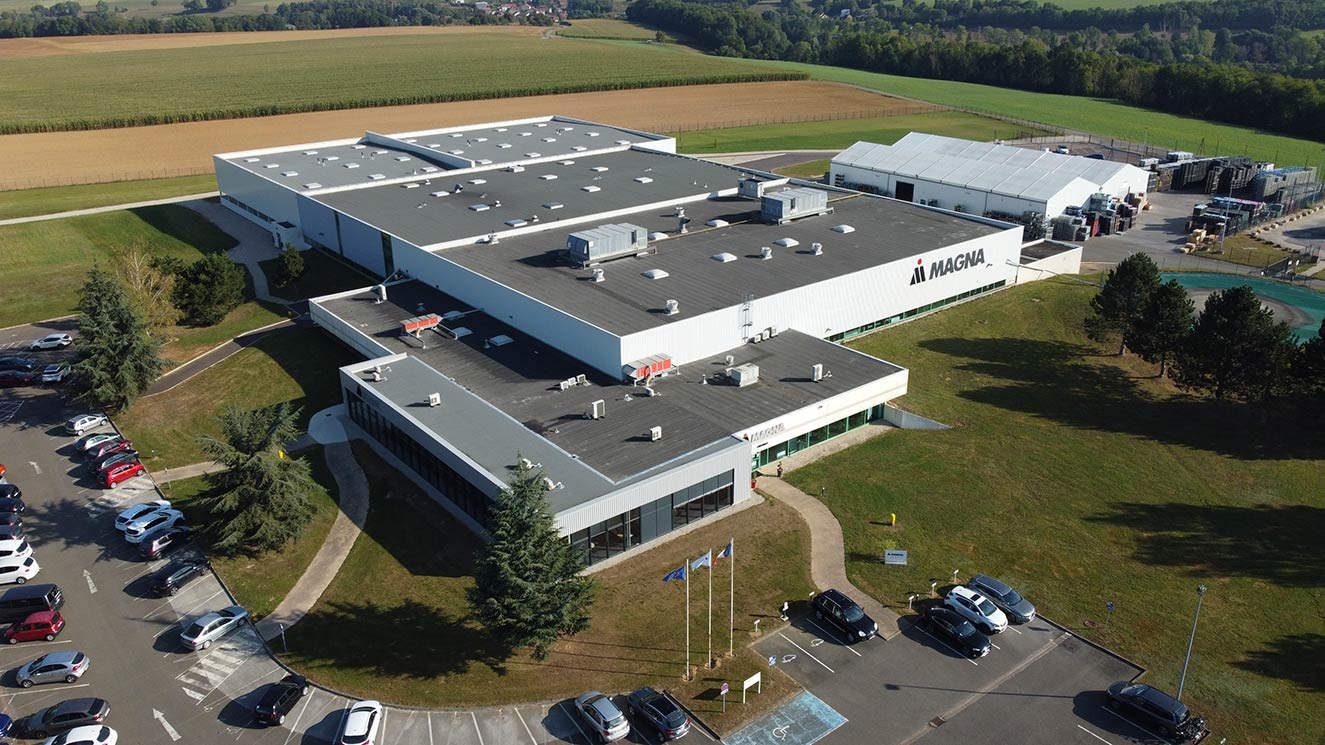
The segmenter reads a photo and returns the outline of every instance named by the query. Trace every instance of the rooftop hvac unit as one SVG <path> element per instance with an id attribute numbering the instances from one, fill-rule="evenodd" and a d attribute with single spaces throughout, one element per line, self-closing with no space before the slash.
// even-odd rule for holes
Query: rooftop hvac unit
<path id="1" fill-rule="evenodd" d="M 812 366 L 811 377 L 812 382 L 820 382 L 825 379 L 833 377 L 831 371 L 825 371 L 822 363 L 817 363 Z"/>
<path id="2" fill-rule="evenodd" d="M 387 299 L 387 289 L 385 285 L 380 284 L 372 286 L 371 290 L 375 297 L 374 303 L 379 304 Z"/>
<path id="3" fill-rule="evenodd" d="M 648 231 L 636 225 L 623 223 L 603 225 L 587 230 L 572 233 L 568 236 L 566 245 L 571 259 L 585 265 L 618 257 L 637 254 L 646 250 L 648 245 Z"/>
<path id="4" fill-rule="evenodd" d="M 784 224 L 800 218 L 830 213 L 834 210 L 828 206 L 828 193 L 822 190 L 806 187 L 801 187 L 763 196 L 761 200 L 761 217 L 765 222 Z"/>
<path id="5" fill-rule="evenodd" d="M 811 251 L 812 255 L 818 256 L 823 255 L 823 244 L 819 242 L 814 242 L 811 247 Z"/>
<path id="6" fill-rule="evenodd" d="M 759 369 L 758 365 L 752 363 L 748 363 L 729 368 L 725 371 L 730 382 L 738 387 L 744 387 L 758 382 L 759 378 Z"/>
<path id="7" fill-rule="evenodd" d="M 585 386 L 589 385 L 586 374 L 577 374 L 574 379 L 574 383 L 578 386 Z"/>
<path id="8" fill-rule="evenodd" d="M 775 326 L 770 326 L 766 331 L 766 333 L 769 338 L 775 337 L 779 334 L 779 329 Z"/>
<path id="9" fill-rule="evenodd" d="M 384 378 L 380 371 L 374 370 L 371 374 L 371 378 L 372 382 L 382 382 Z"/>
<path id="10" fill-rule="evenodd" d="M 679 304 L 677 300 L 673 299 L 667 299 L 665 305 L 665 315 L 674 315 L 679 313 Z"/>
<path id="11" fill-rule="evenodd" d="M 439 392 L 429 393 L 428 397 L 427 402 L 430 407 L 435 407 L 441 405 L 441 397 Z"/>
<path id="12" fill-rule="evenodd" d="M 738 189 L 739 196 L 750 199 L 761 199 L 768 189 L 783 186 L 789 183 L 789 178 L 767 178 L 755 176 L 749 176 L 739 180 Z"/>
<path id="13" fill-rule="evenodd" d="M 734 362 L 734 355 L 725 355 L 725 361 L 727 366 L 732 366 Z"/>
<path id="14" fill-rule="evenodd" d="M 773 256 L 772 247 L 765 246 L 761 247 L 760 254 L 761 260 L 770 260 Z"/>
<path id="15" fill-rule="evenodd" d="M 600 283 L 605 281 L 605 272 L 600 268 L 595 268 L 592 272 L 592 281 L 596 283 Z"/>
<path id="16" fill-rule="evenodd" d="M 649 433 L 649 437 L 650 441 L 659 441 L 662 437 L 662 430 L 661 426 L 655 426 L 650 428 Z"/>
<path id="17" fill-rule="evenodd" d="M 562 488 L 563 484 L 555 481 L 549 477 L 543 477 L 543 483 L 548 491 L 553 491 Z"/>
<path id="18" fill-rule="evenodd" d="M 525 469 L 530 469 L 534 467 L 533 462 L 526 458 L 520 456 L 519 461 L 519 466 Z"/>
<path id="19" fill-rule="evenodd" d="M 594 420 L 605 418 L 605 400 L 600 399 L 592 402 L 588 418 Z"/>

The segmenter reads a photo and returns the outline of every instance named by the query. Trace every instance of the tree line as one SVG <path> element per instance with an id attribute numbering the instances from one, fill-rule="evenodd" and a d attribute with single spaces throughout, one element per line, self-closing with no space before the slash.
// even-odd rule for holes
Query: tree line
<path id="1" fill-rule="evenodd" d="M 868 24 L 844 24 L 807 14 L 788 1 L 779 11 L 768 10 L 756 15 L 742 5 L 700 3 L 683 0 L 637 0 L 627 8 L 628 19 L 692 37 L 702 47 L 718 55 L 809 62 L 905 76 L 961 81 L 1048 93 L 1109 98 L 1172 113 L 1320 139 L 1325 129 L 1325 81 L 1295 78 L 1277 73 L 1252 70 L 1230 64 L 1196 63 L 1157 64 L 1112 52 L 1092 51 L 1063 39 L 1052 44 L 1025 36 L 1000 42 L 982 40 L 975 35 L 942 33 L 930 28 L 874 31 Z"/>
<path id="2" fill-rule="evenodd" d="M 1120 356 L 1130 350 L 1148 362 L 1158 364 L 1160 377 L 1170 377 L 1182 389 L 1209 395 L 1215 399 L 1260 402 L 1289 395 L 1318 396 L 1325 404 L 1325 321 L 1321 326 L 1319 335 L 1300 345 L 1290 328 L 1265 308 L 1249 286 L 1242 285 L 1210 293 L 1199 315 L 1187 291 L 1175 280 L 1162 282 L 1157 265 L 1146 255 L 1137 253 L 1125 259 L 1109 272 L 1100 291 L 1091 301 L 1092 314 L 1084 320 L 1086 332 L 1096 341 L 1117 341 Z"/>

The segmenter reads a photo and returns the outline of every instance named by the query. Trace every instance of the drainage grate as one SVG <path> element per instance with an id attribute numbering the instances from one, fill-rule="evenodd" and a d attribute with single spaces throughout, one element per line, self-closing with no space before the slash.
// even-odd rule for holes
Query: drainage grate
<path id="1" fill-rule="evenodd" d="M 947 719 L 941 716 L 938 716 L 929 721 L 929 725 L 935 728 L 939 727 L 947 722 Z"/>

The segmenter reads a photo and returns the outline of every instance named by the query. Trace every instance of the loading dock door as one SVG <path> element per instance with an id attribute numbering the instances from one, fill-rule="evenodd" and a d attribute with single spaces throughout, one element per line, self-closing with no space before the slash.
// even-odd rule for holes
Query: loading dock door
<path id="1" fill-rule="evenodd" d="M 914 184 L 909 182 L 899 181 L 896 182 L 896 198 L 902 200 L 910 202 L 914 200 Z"/>

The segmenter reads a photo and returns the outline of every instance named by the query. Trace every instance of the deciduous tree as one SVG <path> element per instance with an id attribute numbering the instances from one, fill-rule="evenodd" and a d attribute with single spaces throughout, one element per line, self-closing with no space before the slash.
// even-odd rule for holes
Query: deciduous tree
<path id="1" fill-rule="evenodd" d="M 1120 339 L 1119 355 L 1123 354 L 1128 347 L 1138 321 L 1145 312 L 1153 293 L 1160 284 L 1158 269 L 1149 256 L 1137 252 L 1120 262 L 1107 274 L 1103 287 L 1090 303 L 1093 313 L 1085 322 L 1086 329 L 1091 338 L 1102 342 L 1116 336 Z"/>
<path id="2" fill-rule="evenodd" d="M 169 269 L 169 265 L 155 260 L 147 251 L 141 240 L 128 247 L 117 259 L 115 271 L 130 300 L 153 330 L 174 326 L 180 319 L 182 314 L 173 302 L 176 274 Z"/>
<path id="3" fill-rule="evenodd" d="M 163 371 L 164 362 L 157 356 L 162 342 L 151 334 L 147 323 L 131 302 L 125 291 L 109 272 L 97 266 L 90 271 L 80 294 L 79 309 L 79 349 L 82 357 L 72 366 L 72 379 L 82 399 L 113 410 L 124 409 Z"/>
<path id="4" fill-rule="evenodd" d="M 509 486 L 499 496 L 491 510 L 491 542 L 479 550 L 475 567 L 475 583 L 467 595 L 474 614 L 498 640 L 512 648 L 531 647 L 535 659 L 545 659 L 551 643 L 559 637 L 587 629 L 594 588 L 592 580 L 579 574 L 583 565 L 570 544 L 558 535 L 546 501 L 547 486 L 541 473 L 521 464 Z"/>
<path id="5" fill-rule="evenodd" d="M 1274 320 L 1271 311 L 1263 307 L 1251 288 L 1243 285 L 1212 293 L 1207 300 L 1191 334 L 1176 357 L 1176 380 L 1183 388 L 1205 391 L 1219 399 L 1261 400 L 1290 387 L 1289 369 L 1298 352 L 1295 338 L 1287 325 Z"/>

